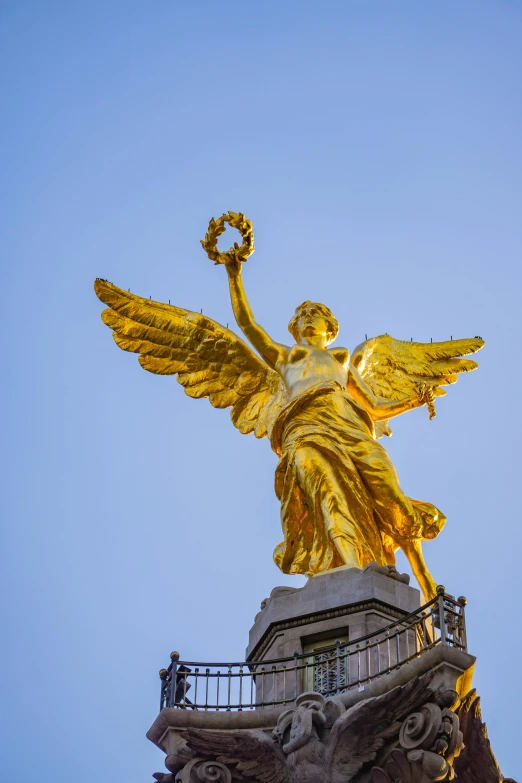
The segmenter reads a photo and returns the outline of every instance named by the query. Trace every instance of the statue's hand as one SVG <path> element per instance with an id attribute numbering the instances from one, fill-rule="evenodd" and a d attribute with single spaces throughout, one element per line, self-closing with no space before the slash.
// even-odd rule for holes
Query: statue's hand
<path id="1" fill-rule="evenodd" d="M 426 405 L 428 408 L 430 420 L 436 416 L 435 406 L 434 402 L 435 398 L 432 386 L 431 386 L 423 382 L 417 384 L 415 388 L 415 395 L 413 396 L 412 401 L 415 405 L 415 407 L 419 407 Z"/>
<path id="2" fill-rule="evenodd" d="M 234 278 L 238 277 L 241 273 L 242 260 L 235 259 L 230 261 L 225 264 L 229 277 Z"/>

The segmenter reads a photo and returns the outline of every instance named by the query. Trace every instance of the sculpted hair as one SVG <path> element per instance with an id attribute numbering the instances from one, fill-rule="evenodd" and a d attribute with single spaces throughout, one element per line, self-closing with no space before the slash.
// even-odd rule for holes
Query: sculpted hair
<path id="1" fill-rule="evenodd" d="M 316 308 L 327 323 L 328 327 L 328 343 L 332 342 L 337 337 L 339 330 L 339 325 L 337 320 L 329 308 L 325 305 L 307 300 L 297 307 L 294 315 L 288 325 L 288 329 L 297 343 L 299 338 L 298 327 L 298 320 L 302 313 L 308 309 L 311 304 Z"/>

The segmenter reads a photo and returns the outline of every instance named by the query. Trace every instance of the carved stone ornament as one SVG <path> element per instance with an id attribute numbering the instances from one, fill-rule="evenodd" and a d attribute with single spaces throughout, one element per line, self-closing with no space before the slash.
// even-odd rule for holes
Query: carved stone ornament
<path id="1" fill-rule="evenodd" d="M 416 750 L 407 754 L 402 750 L 396 749 L 391 752 L 390 757 L 384 768 L 374 767 L 371 773 L 371 783 L 432 783 L 432 781 L 441 781 L 451 779 L 448 775 L 450 767 L 444 758 L 428 751 Z"/>
<path id="2" fill-rule="evenodd" d="M 230 770 L 224 764 L 217 761 L 210 761 L 207 759 L 196 759 L 191 760 L 176 776 L 175 783 L 231 783 L 232 778 Z"/>
<path id="3" fill-rule="evenodd" d="M 281 713 L 271 737 L 261 730 L 211 730 L 188 728 L 182 733 L 193 758 L 176 777 L 176 783 L 203 783 L 208 780 L 229 783 L 228 772 L 234 780 L 257 781 L 261 783 L 350 783 L 360 771 L 369 774 L 378 758 L 380 766 L 374 768 L 373 783 L 425 783 L 438 780 L 450 780 L 453 774 L 451 762 L 463 746 L 458 726 L 458 719 L 446 705 L 453 702 L 455 694 L 444 696 L 430 688 L 431 675 L 423 675 L 380 696 L 363 700 L 346 709 L 338 699 L 326 699 L 318 693 L 304 693 L 296 700 L 295 707 Z M 200 766 L 207 758 L 208 770 Z"/>
<path id="4" fill-rule="evenodd" d="M 289 741 L 282 745 L 283 751 L 287 754 L 293 753 L 303 747 L 311 738 L 318 739 L 318 732 L 326 725 L 326 717 L 323 711 L 326 702 L 322 695 L 314 692 L 305 692 L 296 699 L 296 709 L 285 711 L 280 717 L 277 725 L 272 735 L 273 739 L 281 744 L 286 729 L 290 724 L 290 732 Z"/>
<path id="5" fill-rule="evenodd" d="M 362 700 L 347 709 L 338 698 L 325 699 L 322 695 L 312 692 L 302 694 L 295 702 L 295 707 L 281 713 L 271 736 L 260 730 L 212 730 L 188 728 L 179 732 L 180 748 L 171 766 L 172 774 L 156 773 L 154 777 L 158 783 L 245 783 L 362 783 L 432 783 L 452 780 L 458 775 L 458 783 L 516 783 L 502 776 L 490 747 L 486 729 L 481 719 L 479 699 L 473 690 L 461 702 L 456 692 L 448 689 L 433 691 L 430 687 L 431 675 L 423 675 L 380 696 Z"/>
<path id="6" fill-rule="evenodd" d="M 435 703 L 429 702 L 425 704 L 417 711 L 409 715 L 403 723 L 399 733 L 399 744 L 401 749 L 393 750 L 385 767 L 376 767 L 372 770 L 371 783 L 427 783 L 431 781 L 440 781 L 451 780 L 456 776 L 452 765 L 454 760 L 464 748 L 463 736 L 459 728 L 459 717 L 445 704 L 453 706 L 458 698 L 454 691 L 446 691 L 437 695 Z"/>
<path id="7" fill-rule="evenodd" d="M 195 758 L 189 761 L 182 770 L 175 775 L 172 773 L 155 773 L 153 776 L 158 783 L 231 783 L 232 777 L 229 768 L 219 762 L 206 759 Z"/>

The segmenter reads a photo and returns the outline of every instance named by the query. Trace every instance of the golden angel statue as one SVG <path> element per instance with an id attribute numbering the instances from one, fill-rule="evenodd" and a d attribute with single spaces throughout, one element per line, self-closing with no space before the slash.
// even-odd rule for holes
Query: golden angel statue
<path id="1" fill-rule="evenodd" d="M 400 486 L 394 465 L 377 438 L 390 432 L 387 420 L 425 404 L 434 417 L 434 397 L 446 394 L 442 387 L 456 382 L 458 373 L 476 369 L 477 363 L 460 357 L 479 351 L 485 342 L 479 337 L 432 343 L 406 342 L 384 335 L 368 339 L 351 353 L 344 347 L 330 347 L 338 333 L 338 322 L 328 307 L 308 300 L 297 307 L 288 327 L 294 341 L 290 346 L 274 341 L 256 320 L 248 302 L 242 279 L 242 264 L 253 250 L 251 223 L 242 214 L 230 213 L 212 222 L 203 245 L 212 259 L 226 266 L 232 306 L 237 324 L 256 352 L 231 331 L 202 314 L 136 296 L 98 278 L 95 283 L 96 294 L 108 307 L 101 316 L 121 349 L 139 354 L 141 367 L 159 375 L 175 375 L 189 397 L 207 397 L 215 408 L 231 408 L 232 423 L 244 434 L 254 433 L 257 438 L 268 437 L 279 459 L 275 479 L 275 491 L 281 503 L 281 518 L 284 540 L 275 549 L 274 560 L 283 573 L 312 575 L 340 566 L 363 568 L 368 564 L 394 565 L 396 549 L 402 548 L 427 601 L 435 595 L 435 584 L 423 559 L 421 542 L 439 535 L 446 518 L 434 505 L 407 497 Z M 217 236 L 224 231 L 225 221 L 240 229 L 244 243 L 223 254 L 217 250 Z"/>

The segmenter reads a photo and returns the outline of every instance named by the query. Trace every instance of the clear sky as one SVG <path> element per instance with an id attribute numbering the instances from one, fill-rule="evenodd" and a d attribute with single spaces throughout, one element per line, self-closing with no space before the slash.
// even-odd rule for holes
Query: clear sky
<path id="1" fill-rule="evenodd" d="M 260 601 L 278 584 L 302 585 L 304 577 L 283 577 L 272 562 L 272 549 L 281 540 L 278 503 L 273 493 L 274 456 L 267 442 L 240 435 L 225 412 L 186 397 L 175 379 L 150 375 L 114 345 L 91 286 L 97 275 L 137 293 L 199 311 L 232 326 L 225 271 L 212 265 L 199 245 L 210 218 L 230 209 L 244 211 L 254 222 L 257 249 L 243 275 L 257 318 L 277 340 L 289 340 L 285 327 L 296 305 L 310 297 L 329 305 L 342 323 L 338 344 L 353 348 L 368 333 L 425 341 L 479 335 L 487 340 L 477 373 L 463 377 L 439 404 L 435 422 L 421 409 L 397 420 L 388 447 L 408 495 L 435 503 L 449 516 L 446 528 L 424 551 L 435 578 L 454 594 L 468 596 L 469 650 L 478 657 L 475 679 L 496 753 L 505 775 L 520 776 L 520 415 L 520 300 L 522 144 L 522 4 L 516 0 L 276 0 L 249 2 L 0 0 L 2 206 L 0 241 L 4 291 L 4 489 L 1 496 L 3 533 L 2 768 L 5 781 L 55 783 L 142 782 L 163 768 L 163 756 L 144 736 L 158 711 L 159 671 L 175 648 L 188 660 L 240 660 Z"/>

